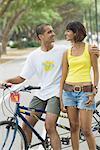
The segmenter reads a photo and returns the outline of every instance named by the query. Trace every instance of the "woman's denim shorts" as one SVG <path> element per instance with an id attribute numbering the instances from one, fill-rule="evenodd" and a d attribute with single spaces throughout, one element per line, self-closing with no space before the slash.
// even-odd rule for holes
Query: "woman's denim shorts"
<path id="1" fill-rule="evenodd" d="M 62 94 L 63 102 L 64 106 L 74 106 L 80 109 L 93 110 L 97 109 L 96 108 L 95 99 L 94 102 L 92 105 L 88 106 L 84 103 L 86 103 L 87 100 L 88 102 L 88 95 L 92 93 L 90 92 L 73 92 L 63 91 L 63 96 Z"/>

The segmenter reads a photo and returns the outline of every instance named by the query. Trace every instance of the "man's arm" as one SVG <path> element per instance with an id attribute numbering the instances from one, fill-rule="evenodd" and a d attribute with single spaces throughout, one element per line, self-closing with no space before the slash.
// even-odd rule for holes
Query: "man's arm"
<path id="1" fill-rule="evenodd" d="M 16 77 L 5 80 L 4 82 L 9 83 L 15 84 L 19 84 L 25 81 L 25 79 L 20 76 L 16 76 Z"/>

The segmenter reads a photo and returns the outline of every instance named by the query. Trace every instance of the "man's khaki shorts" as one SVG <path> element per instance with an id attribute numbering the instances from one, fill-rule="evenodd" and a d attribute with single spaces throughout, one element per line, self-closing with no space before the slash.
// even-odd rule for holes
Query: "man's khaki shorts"
<path id="1" fill-rule="evenodd" d="M 46 111 L 49 113 L 51 113 L 59 115 L 60 113 L 60 99 L 59 98 L 55 96 L 46 100 L 47 101 L 44 101 L 35 96 L 34 96 L 30 103 L 29 104 L 29 108 L 32 109 L 33 112 L 35 108 L 36 109 L 45 110 L 46 107 Z"/>

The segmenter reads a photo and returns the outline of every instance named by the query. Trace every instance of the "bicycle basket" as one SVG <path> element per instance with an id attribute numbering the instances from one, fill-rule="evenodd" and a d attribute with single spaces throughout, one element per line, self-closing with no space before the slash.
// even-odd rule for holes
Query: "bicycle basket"
<path id="1" fill-rule="evenodd" d="M 10 98 L 12 102 L 19 102 L 20 98 L 20 94 L 19 93 L 14 91 L 15 92 L 11 92 L 10 94 Z"/>

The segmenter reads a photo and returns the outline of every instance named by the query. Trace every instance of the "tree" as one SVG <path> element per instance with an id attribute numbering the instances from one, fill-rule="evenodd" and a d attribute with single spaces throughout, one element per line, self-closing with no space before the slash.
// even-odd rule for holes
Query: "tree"
<path id="1" fill-rule="evenodd" d="M 2 53 L 6 53 L 6 48 L 10 33 L 14 30 L 15 26 L 19 25 L 18 26 L 18 28 L 23 29 L 23 25 L 24 26 L 24 30 L 27 29 L 35 24 L 38 24 L 38 22 L 48 22 L 52 23 L 52 18 L 53 20 L 54 16 L 57 18 L 59 18 L 59 16 L 56 11 L 55 13 L 52 8 L 54 7 L 54 3 L 48 6 L 48 2 L 47 0 L 43 0 L 38 2 L 37 0 L 34 0 L 34 3 L 33 0 L 29 1 L 31 0 L 17 0 L 19 1 L 15 2 L 11 5 L 10 6 L 8 10 L 7 9 L 6 17 L 5 21 L 7 22 L 4 24 L 2 35 Z M 24 7 L 25 9 L 22 8 Z M 36 10 L 38 9 L 39 11 Z M 25 14 L 24 12 L 25 10 Z M 38 20 L 37 18 L 38 16 Z"/>
<path id="2" fill-rule="evenodd" d="M 8 42 L 9 34 L 12 28 L 12 27 L 16 26 L 16 25 L 21 17 L 25 11 L 25 8 L 24 8 L 19 11 L 15 13 L 17 14 L 14 14 L 7 24 L 4 30 L 2 38 L 2 48 L 3 52 L 2 50 L 3 54 L 6 54 L 6 47 Z"/>
<path id="3" fill-rule="evenodd" d="M 38 24 L 42 22 L 44 22 L 52 24 L 56 30 L 58 37 L 62 37 L 64 31 L 63 31 L 66 25 L 69 21 L 75 20 L 84 21 L 84 15 L 85 9 L 88 9 L 89 4 L 90 0 L 83 0 L 85 1 L 77 0 L 34 0 L 4 0 L 0 3 L 2 3 L 2 5 L 0 5 L 0 11 L 2 15 L 2 18 L 0 18 L 0 26 L 2 30 L 2 52 L 6 53 L 6 47 L 9 39 L 13 33 L 19 38 L 24 32 L 26 36 L 34 34 L 33 33 L 34 27 Z M 4 4 L 5 1 L 5 6 Z"/>
<path id="4" fill-rule="evenodd" d="M 61 17 L 62 17 L 62 21 L 60 23 L 58 22 L 54 23 L 55 28 L 57 25 L 56 31 L 58 34 L 57 33 L 58 37 L 59 38 L 63 38 L 61 37 L 65 38 L 63 37 L 65 28 L 68 23 L 68 22 L 76 20 L 82 22 L 84 22 L 84 9 L 88 7 L 89 5 L 89 0 L 85 0 L 80 2 L 80 0 L 74 0 L 76 1 L 72 0 L 67 0 L 67 2 L 62 5 L 61 4 L 58 8 L 58 11 Z"/>
<path id="5" fill-rule="evenodd" d="M 4 16 L 4 14 L 7 10 L 13 0 L 2 0 L 0 4 L 0 18 L 3 14 Z"/>
<path id="6" fill-rule="evenodd" d="M 0 4 L 0 17 L 2 17 L 7 10 L 13 0 L 2 0 Z M 2 51 L 1 46 L 0 49 L 0 56 L 1 58 Z"/>

